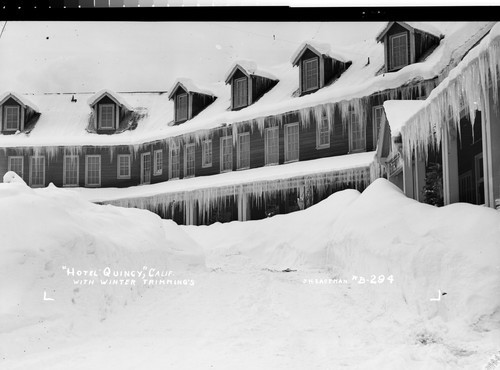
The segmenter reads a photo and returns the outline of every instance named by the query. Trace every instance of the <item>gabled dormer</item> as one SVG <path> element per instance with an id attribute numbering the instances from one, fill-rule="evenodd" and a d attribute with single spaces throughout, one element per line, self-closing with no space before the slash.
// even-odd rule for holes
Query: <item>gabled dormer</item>
<path id="1" fill-rule="evenodd" d="M 13 134 L 19 131 L 24 131 L 25 129 L 36 116 L 39 116 L 39 109 L 34 104 L 24 97 L 13 92 L 8 92 L 0 95 L 0 125 L 2 134 Z"/>
<path id="2" fill-rule="evenodd" d="M 351 61 L 339 53 L 332 52 L 329 44 L 322 44 L 311 42 L 306 42 L 300 46 L 292 57 L 292 66 L 299 66 L 299 78 L 300 82 L 299 86 L 300 95 L 305 95 L 316 91 L 329 84 L 336 79 L 351 65 Z"/>
<path id="3" fill-rule="evenodd" d="M 271 74 L 263 70 L 259 70 L 254 62 L 246 61 L 239 61 L 235 63 L 226 76 L 225 83 L 231 85 L 231 110 L 239 110 L 252 104 L 262 97 L 267 92 L 271 89 L 278 83 L 278 79 Z"/>
<path id="4" fill-rule="evenodd" d="M 169 99 L 174 101 L 174 123 L 179 124 L 184 122 L 193 118 L 216 100 L 216 96 L 211 92 L 205 89 L 203 89 L 194 84 L 190 79 L 183 79 L 185 78 L 177 80 L 168 97 Z"/>
<path id="5" fill-rule="evenodd" d="M 442 37 L 441 33 L 429 24 L 414 22 L 389 22 L 377 37 L 377 42 L 383 42 L 384 46 L 385 72 L 389 72 L 396 71 L 408 65 L 422 61 L 436 48 Z"/>
<path id="6" fill-rule="evenodd" d="M 116 132 L 120 126 L 121 121 L 133 111 L 132 107 L 122 98 L 116 93 L 109 90 L 101 90 L 88 99 L 88 103 L 93 112 L 93 126 L 96 132 L 101 134 L 112 134 Z"/>

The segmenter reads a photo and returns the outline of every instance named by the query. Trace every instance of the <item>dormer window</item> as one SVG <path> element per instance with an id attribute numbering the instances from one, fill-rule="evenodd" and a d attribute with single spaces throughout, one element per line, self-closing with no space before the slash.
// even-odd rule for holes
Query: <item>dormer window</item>
<path id="1" fill-rule="evenodd" d="M 299 72 L 300 80 L 299 89 L 300 95 L 312 93 L 330 84 L 338 78 L 351 64 L 350 60 L 346 56 L 342 55 L 337 51 L 335 53 L 330 50 L 330 46 L 326 44 L 320 44 L 313 42 L 308 42 L 301 45 L 292 58 L 292 66 L 299 66 Z"/>
<path id="2" fill-rule="evenodd" d="M 115 109 L 115 105 L 113 104 L 100 104 L 99 107 L 99 120 L 98 127 L 101 129 L 114 129 L 115 127 L 115 115 L 114 113 Z"/>
<path id="3" fill-rule="evenodd" d="M 441 33 L 428 23 L 412 22 L 389 22 L 383 31 L 377 37 L 377 41 L 384 43 L 385 66 L 383 71 L 388 72 L 396 71 L 408 65 L 425 60 L 438 45 L 441 37 Z"/>
<path id="4" fill-rule="evenodd" d="M 318 62 L 318 58 L 311 58 L 313 59 L 303 60 L 303 83 L 304 91 L 314 90 L 319 88 L 319 75 Z"/>
<path id="5" fill-rule="evenodd" d="M 240 108 L 248 105 L 248 90 L 247 77 L 242 77 L 244 78 L 235 79 L 233 85 L 233 94 L 234 108 Z"/>
<path id="6" fill-rule="evenodd" d="M 247 61 L 239 61 L 233 65 L 230 71 L 226 76 L 225 83 L 231 85 L 231 110 L 238 110 L 250 106 L 276 85 L 278 81 L 274 76 L 267 72 L 258 69 L 255 63 Z"/>
<path id="7" fill-rule="evenodd" d="M 216 96 L 208 90 L 196 86 L 190 79 L 182 78 L 177 80 L 168 97 L 169 99 L 174 101 L 174 124 L 180 124 L 193 118 L 213 102 L 216 100 Z"/>
<path id="8" fill-rule="evenodd" d="M 4 107 L 5 113 L 4 112 L 5 127 L 4 125 L 5 130 L 10 131 L 16 131 L 19 129 L 20 123 L 20 107 L 18 106 L 6 106 Z"/>

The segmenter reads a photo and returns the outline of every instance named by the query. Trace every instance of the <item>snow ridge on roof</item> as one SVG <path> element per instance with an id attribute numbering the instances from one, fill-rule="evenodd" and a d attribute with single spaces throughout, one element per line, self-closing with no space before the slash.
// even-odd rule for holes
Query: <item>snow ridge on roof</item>
<path id="1" fill-rule="evenodd" d="M 239 60 L 234 62 L 225 77 L 225 82 L 229 79 L 233 73 L 235 68 L 239 66 L 242 69 L 249 75 L 255 75 L 273 80 L 278 80 L 278 78 L 274 75 L 265 70 L 260 69 L 254 61 L 244 60 Z"/>
<path id="2" fill-rule="evenodd" d="M 121 105 L 132 112 L 133 109 L 120 95 L 115 92 L 108 89 L 104 89 L 99 91 L 92 96 L 88 99 L 88 103 L 91 107 L 92 106 L 105 95 L 108 95 L 115 100 Z"/>
<path id="3" fill-rule="evenodd" d="M 436 37 L 440 38 L 443 36 L 442 32 L 432 25 L 428 23 L 420 22 L 402 22 L 400 21 L 396 22 L 388 22 L 384 28 L 377 34 L 376 39 L 380 43 L 381 39 L 392 26 L 395 23 L 397 23 L 404 27 L 408 29 L 411 28 L 427 33 Z"/>
<path id="4" fill-rule="evenodd" d="M 11 96 L 20 102 L 22 105 L 30 107 L 33 110 L 38 113 L 40 113 L 39 109 L 35 104 L 25 97 L 21 95 L 11 91 L 12 92 L 6 92 L 2 94 L 0 94 L 0 103 L 7 99 L 10 95 Z"/>
<path id="5" fill-rule="evenodd" d="M 171 90 L 169 97 L 170 98 L 172 93 L 176 90 L 177 86 L 180 85 L 188 92 L 192 92 L 206 95 L 215 96 L 215 94 L 209 90 L 194 83 L 191 79 L 187 78 L 178 78 L 174 84 L 172 89 Z"/>
<path id="6" fill-rule="evenodd" d="M 308 40 L 310 41 L 303 42 L 301 45 L 292 56 L 291 59 L 292 64 L 296 64 L 296 59 L 300 56 L 305 48 L 308 47 L 312 48 L 316 52 L 337 60 L 341 62 L 346 63 L 352 60 L 346 53 L 340 52 L 337 47 L 336 50 L 332 50 L 331 44 L 314 41 Z"/>

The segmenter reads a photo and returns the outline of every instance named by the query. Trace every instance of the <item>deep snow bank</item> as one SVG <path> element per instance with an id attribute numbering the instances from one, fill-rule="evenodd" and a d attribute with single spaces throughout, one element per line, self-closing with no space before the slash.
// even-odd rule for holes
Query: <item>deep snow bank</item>
<path id="1" fill-rule="evenodd" d="M 204 257 L 200 247 L 172 222 L 164 222 L 156 215 L 147 211 L 109 206 L 99 206 L 86 201 L 73 191 L 50 186 L 44 189 L 32 189 L 20 182 L 0 183 L 0 334 L 44 322 L 44 329 L 58 320 L 66 330 L 85 325 L 88 320 L 105 320 L 111 312 L 122 307 L 148 289 L 137 280 L 136 284 L 118 285 L 75 285 L 74 280 L 89 279 L 93 277 L 67 275 L 72 267 L 76 271 L 97 271 L 99 277 L 96 281 L 106 278 L 101 271 L 108 267 L 113 271 L 141 270 L 145 266 L 156 271 L 174 271 L 172 277 L 204 265 Z M 44 291 L 47 297 L 55 301 L 44 301 Z M 160 290 L 166 287 L 153 287 Z"/>

